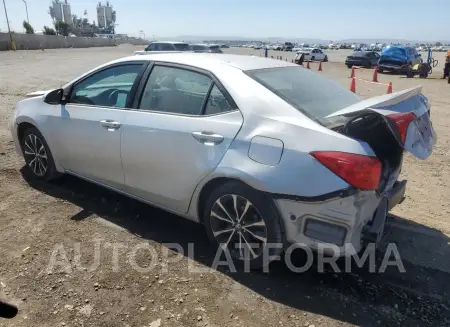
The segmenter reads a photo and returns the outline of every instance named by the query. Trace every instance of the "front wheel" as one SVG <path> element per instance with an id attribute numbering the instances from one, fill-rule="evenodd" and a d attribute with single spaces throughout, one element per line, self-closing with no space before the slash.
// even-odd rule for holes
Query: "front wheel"
<path id="1" fill-rule="evenodd" d="M 34 178 L 41 180 L 51 180 L 56 178 L 60 175 L 56 169 L 52 154 L 42 134 L 34 127 L 30 127 L 24 132 L 20 141 L 24 157 L 27 167 L 32 174 Z"/>
<path id="2" fill-rule="evenodd" d="M 203 219 L 209 239 L 216 245 L 229 252 L 234 262 L 240 265 L 248 263 L 250 268 L 256 269 L 268 265 L 270 257 L 282 254 L 283 246 L 280 219 L 272 199 L 266 195 L 242 183 L 232 181 L 224 184 L 213 191 L 206 202 Z"/>
<path id="3" fill-rule="evenodd" d="M 315 56 L 312 56 L 311 59 L 311 61 L 315 61 Z"/>
<path id="4" fill-rule="evenodd" d="M 329 57 L 325 56 L 323 61 L 326 62 L 328 62 L 328 58 Z"/>

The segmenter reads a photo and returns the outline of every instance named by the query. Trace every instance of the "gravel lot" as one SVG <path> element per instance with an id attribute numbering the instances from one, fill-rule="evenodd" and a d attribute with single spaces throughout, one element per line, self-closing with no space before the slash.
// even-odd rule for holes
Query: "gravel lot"
<path id="1" fill-rule="evenodd" d="M 68 176 L 50 184 L 34 182 L 23 168 L 23 161 L 14 151 L 7 124 L 16 102 L 32 91 L 57 87 L 98 64 L 130 54 L 137 49 L 129 45 L 113 48 L 69 49 L 35 51 L 0 52 L 0 298 L 17 304 L 22 312 L 14 321 L 0 321 L 1 326 L 247 326 L 450 326 L 450 131 L 450 85 L 439 79 L 442 72 L 441 63 L 428 80 L 391 75 L 379 75 L 380 82 L 392 82 L 394 91 L 421 84 L 432 105 L 432 119 L 439 138 L 433 156 L 425 163 L 407 155 L 402 176 L 409 180 L 406 200 L 394 210 L 390 218 L 385 242 L 395 242 L 402 257 L 406 274 L 391 266 L 384 273 L 370 274 L 364 268 L 348 273 L 319 273 L 313 270 L 300 274 L 291 273 L 282 263 L 272 264 L 270 275 L 259 272 L 248 274 L 209 269 L 216 253 L 211 247 L 201 226 Z M 342 64 L 348 51 L 329 51 L 330 62 L 324 64 L 323 74 L 348 87 L 350 71 Z M 148 251 L 139 251 L 134 257 L 133 248 L 143 243 L 152 245 L 159 257 L 153 270 L 139 272 L 133 269 L 133 262 L 142 267 L 150 265 L 152 257 Z M 357 92 L 364 97 L 384 94 L 387 87 L 357 82 Z M 60 267 L 51 272 L 48 268 L 52 253 L 66 254 L 70 266 Z M 181 243 L 184 256 L 168 250 L 164 243 Z M 226 49 L 233 53 L 261 55 L 262 51 L 240 49 Z M 273 51 L 270 55 L 293 58 L 293 54 Z M 370 79 L 372 71 L 358 72 L 358 76 Z M 121 244 L 116 258 L 110 244 Z M 102 251 L 97 266 L 94 254 L 96 248 Z M 195 251 L 188 256 L 188 243 L 193 243 Z M 443 53 L 435 55 L 443 63 Z M 115 269 L 114 258 L 121 269 Z M 203 272 L 188 272 L 195 268 Z"/>

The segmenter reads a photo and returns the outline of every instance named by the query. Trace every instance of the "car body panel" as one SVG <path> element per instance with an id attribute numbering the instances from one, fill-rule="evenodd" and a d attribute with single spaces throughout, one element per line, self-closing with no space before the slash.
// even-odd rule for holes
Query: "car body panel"
<path id="1" fill-rule="evenodd" d="M 400 143 L 404 149 L 420 159 L 425 160 L 431 155 L 433 148 L 437 140 L 437 137 L 428 115 L 429 107 L 428 100 L 421 94 L 422 86 L 413 88 L 364 100 L 356 104 L 336 112 L 327 117 L 332 117 L 359 112 L 367 109 L 376 112 L 385 116 L 393 114 L 413 112 L 416 118 L 408 127 L 405 143 L 404 145 Z"/>
<path id="2" fill-rule="evenodd" d="M 236 110 L 222 115 L 210 116 L 183 116 L 155 112 L 133 111 L 128 112 L 125 124 L 122 129 L 121 154 L 126 188 L 128 192 L 155 203 L 183 213 L 187 212 L 193 191 L 199 182 L 216 168 L 241 127 L 243 121 L 241 113 Z M 224 140 L 217 144 L 207 142 L 203 143 L 193 137 L 192 133 L 198 131 L 207 131 L 223 136 Z"/>

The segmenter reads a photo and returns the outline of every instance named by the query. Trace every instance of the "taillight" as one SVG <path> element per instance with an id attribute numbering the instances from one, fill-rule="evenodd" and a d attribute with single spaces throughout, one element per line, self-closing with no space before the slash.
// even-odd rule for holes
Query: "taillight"
<path id="1" fill-rule="evenodd" d="M 407 131 L 409 125 L 416 117 L 414 113 L 410 112 L 408 113 L 400 113 L 388 115 L 387 117 L 393 120 L 396 125 L 400 135 L 403 144 L 405 144 L 406 137 Z"/>
<path id="2" fill-rule="evenodd" d="M 316 151 L 309 154 L 312 156 L 329 169 L 349 184 L 357 188 L 365 190 L 374 190 L 378 188 L 381 174 L 382 167 L 381 163 L 377 158 L 368 156 L 349 153 L 328 151 Z"/>

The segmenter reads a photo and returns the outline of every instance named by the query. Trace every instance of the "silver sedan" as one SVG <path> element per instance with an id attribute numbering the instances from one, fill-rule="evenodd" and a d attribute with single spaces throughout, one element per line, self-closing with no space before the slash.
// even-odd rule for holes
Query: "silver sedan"
<path id="1" fill-rule="evenodd" d="M 269 59 L 246 56 L 191 53 L 171 53 L 128 57 L 108 63 L 86 73 L 59 89 L 36 92 L 17 104 L 10 126 L 17 152 L 23 155 L 27 166 L 37 179 L 51 180 L 64 173 L 71 174 L 203 224 L 211 240 L 227 249 L 236 261 L 250 263 L 253 268 L 267 264 L 263 254 L 277 255 L 290 244 L 303 244 L 315 250 L 326 244 L 339 251 L 339 255 L 349 255 L 347 244 L 358 252 L 371 242 L 378 243 L 382 234 L 387 212 L 404 198 L 406 181 L 398 181 L 405 150 L 424 160 L 431 154 L 436 138 L 430 119 L 428 101 L 421 93 L 420 87 L 365 100 L 318 74 L 291 63 Z"/>

